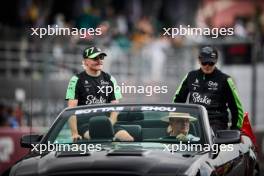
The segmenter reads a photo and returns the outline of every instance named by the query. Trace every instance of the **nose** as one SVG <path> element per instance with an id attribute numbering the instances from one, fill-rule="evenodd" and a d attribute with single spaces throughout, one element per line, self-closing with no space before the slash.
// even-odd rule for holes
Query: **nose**
<path id="1" fill-rule="evenodd" d="M 99 59 L 95 61 L 99 64 L 102 64 L 104 62 L 100 59 Z"/>
<path id="2" fill-rule="evenodd" d="M 188 126 L 189 122 L 188 120 L 184 120 L 183 124 L 185 125 L 183 126 Z"/>

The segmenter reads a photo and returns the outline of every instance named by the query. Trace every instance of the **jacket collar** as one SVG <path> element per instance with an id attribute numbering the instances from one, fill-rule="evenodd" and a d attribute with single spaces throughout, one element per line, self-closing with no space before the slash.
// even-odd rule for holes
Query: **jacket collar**
<path id="1" fill-rule="evenodd" d="M 217 73 L 218 72 L 219 72 L 218 68 L 216 66 L 214 70 L 211 74 L 204 74 L 204 73 L 201 69 L 201 68 L 198 70 L 199 74 L 206 78 L 210 78 L 215 76 Z"/>

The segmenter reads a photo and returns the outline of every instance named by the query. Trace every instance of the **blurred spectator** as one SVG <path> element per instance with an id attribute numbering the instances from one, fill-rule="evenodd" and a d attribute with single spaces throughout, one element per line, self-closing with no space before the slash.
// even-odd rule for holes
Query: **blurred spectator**
<path id="1" fill-rule="evenodd" d="M 134 46 L 134 51 L 138 51 L 136 50 L 140 49 L 146 44 L 151 42 L 153 36 L 154 30 L 150 20 L 149 17 L 143 16 L 136 24 L 136 26 L 134 34 L 132 34 L 132 39 Z"/>
<path id="2" fill-rule="evenodd" d="M 56 14 L 54 21 L 55 21 L 54 23 L 54 27 L 56 24 L 59 28 L 63 28 L 66 27 L 65 16 L 63 14 L 59 13 L 60 14 Z"/>
<path id="3" fill-rule="evenodd" d="M 107 21 L 104 21 L 98 25 L 98 28 L 100 28 L 102 33 L 101 35 L 95 36 L 94 35 L 94 39 L 99 46 L 107 46 L 111 43 L 112 39 L 112 34 L 110 30 L 110 28 L 111 28 L 113 27 L 109 25 L 111 24 Z"/>
<path id="4" fill-rule="evenodd" d="M 47 8 L 48 8 L 47 4 L 45 4 L 45 2 L 37 0 L 28 1 L 26 0 L 22 0 L 19 5 L 19 11 L 20 21 L 26 26 L 24 27 L 28 27 L 27 25 L 38 27 L 43 26 L 45 25 L 47 20 L 49 10 L 48 12 Z"/>
<path id="5" fill-rule="evenodd" d="M 234 31 L 235 35 L 242 38 L 246 38 L 247 37 L 247 33 L 244 22 L 241 18 L 237 18 L 235 22 L 234 29 Z"/>
<path id="6" fill-rule="evenodd" d="M 8 123 L 11 128 L 18 128 L 19 126 L 17 119 L 15 115 L 15 112 L 13 108 L 11 107 L 7 107 L 6 110 L 7 108 L 6 113 L 7 111 L 7 117 Z"/>
<path id="7" fill-rule="evenodd" d="M 128 30 L 127 21 L 124 15 L 120 14 L 119 14 L 116 19 L 117 32 L 120 34 L 124 35 L 127 34 Z"/>
<path id="8" fill-rule="evenodd" d="M 39 8 L 36 2 L 37 1 L 32 1 L 32 2 L 29 6 L 27 10 L 26 18 L 29 24 L 34 25 L 32 24 L 36 24 L 36 23 L 39 18 Z"/>
<path id="9" fill-rule="evenodd" d="M 19 126 L 19 125 L 16 115 L 16 111 L 10 106 L 5 106 L 4 104 L 0 104 L 0 125 L 1 127 L 5 127 L 18 128 Z"/>
<path id="10" fill-rule="evenodd" d="M 7 127 L 8 126 L 8 122 L 7 117 L 5 110 L 5 106 L 1 103 L 0 104 L 0 127 Z"/>
<path id="11" fill-rule="evenodd" d="M 76 23 L 76 27 L 79 28 L 95 28 L 99 25 L 101 20 L 100 17 L 99 10 L 95 8 L 91 8 L 89 9 L 85 9 L 83 14 L 77 18 Z"/>
<path id="12" fill-rule="evenodd" d="M 149 66 L 150 64 L 150 70 L 148 74 L 145 75 L 149 75 L 151 80 L 154 81 L 160 81 L 164 75 L 165 74 L 165 70 L 164 66 L 166 61 L 167 56 L 166 54 L 167 52 L 170 48 L 170 40 L 166 37 L 161 37 L 154 40 L 150 43 L 143 49 L 143 53 L 142 56 L 148 63 Z"/>
<path id="13" fill-rule="evenodd" d="M 263 11 L 260 17 L 260 26 L 261 30 L 260 28 L 261 31 L 260 31 L 262 39 L 261 38 L 262 42 L 262 45 L 264 45 L 264 11 Z"/>
<path id="14" fill-rule="evenodd" d="M 24 113 L 22 109 L 22 103 L 19 103 L 14 109 L 14 114 L 18 122 L 19 126 L 20 126 L 24 125 L 22 123 L 24 115 Z"/>

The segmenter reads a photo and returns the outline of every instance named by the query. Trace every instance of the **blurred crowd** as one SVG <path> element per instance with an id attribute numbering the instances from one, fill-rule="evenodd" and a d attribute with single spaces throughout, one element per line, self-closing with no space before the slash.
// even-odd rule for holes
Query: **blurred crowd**
<path id="1" fill-rule="evenodd" d="M 143 61 L 141 65 L 143 69 L 138 69 L 147 71 L 152 76 L 147 79 L 156 80 L 160 80 L 164 72 L 164 65 L 167 60 L 169 51 L 189 45 L 205 43 L 213 39 L 209 36 L 178 36 L 174 38 L 163 35 L 164 31 L 163 28 L 170 27 L 178 27 L 179 25 L 204 28 L 225 27 L 234 27 L 234 36 L 219 36 L 218 40 L 224 41 L 225 40 L 251 40 L 255 35 L 257 30 L 264 34 L 264 12 L 261 8 L 264 3 L 260 3 L 260 11 L 257 18 L 259 18 L 259 26 L 255 25 L 256 13 L 257 10 L 254 3 L 250 1 L 237 2 L 232 0 L 223 2 L 202 0 L 200 1 L 182 1 L 178 0 L 170 1 L 130 0 L 126 1 L 118 0 L 106 0 L 102 1 L 86 0 L 72 1 L 74 0 L 67 0 L 63 2 L 56 1 L 26 0 L 17 0 L 17 13 L 12 21 L 12 15 L 9 21 L 4 22 L 22 31 L 21 35 L 31 43 L 35 41 L 44 42 L 44 40 L 37 37 L 30 37 L 30 27 L 45 27 L 49 25 L 57 26 L 61 28 L 101 28 L 102 34 L 98 36 L 87 34 L 85 38 L 81 38 L 78 36 L 48 36 L 53 45 L 52 53 L 57 62 L 61 62 L 62 70 L 66 68 L 63 65 L 64 53 L 73 51 L 75 46 L 79 44 L 90 45 L 94 44 L 109 52 L 108 59 L 105 64 L 105 70 L 112 68 L 113 62 L 124 62 L 124 57 L 131 55 L 139 60 Z M 2 33 L 2 37 L 8 37 L 9 41 L 13 36 L 17 39 L 16 35 L 9 36 Z M 260 40 L 264 41 L 264 35 L 261 35 Z M 69 44 L 73 47 L 65 47 L 65 44 Z M 235 8 L 239 10 L 231 10 Z"/>
<path id="2" fill-rule="evenodd" d="M 151 80 L 160 80 L 162 75 L 164 75 L 164 65 L 169 57 L 169 53 L 186 46 L 203 45 L 207 43 L 211 43 L 237 42 L 252 42 L 258 31 L 257 39 L 264 47 L 264 1 L 257 0 L 253 2 L 249 0 L 239 1 L 232 0 L 222 1 L 213 0 L 187 1 L 176 0 L 170 1 L 157 0 L 153 1 L 149 0 L 104 0 L 100 1 L 90 0 L 66 0 L 62 2 L 49 0 L 45 1 L 39 0 L 16 0 L 17 3 L 9 2 L 4 6 L 0 7 L 0 26 L 0 38 L 4 41 L 16 41 L 21 39 L 21 48 L 25 48 L 31 44 L 32 49 L 28 52 L 43 50 L 43 42 L 48 47 L 52 47 L 51 51 L 55 60 L 60 65 L 62 72 L 68 66 L 64 63 L 65 57 L 64 53 L 72 53 L 81 52 L 76 50 L 76 45 L 96 45 L 105 50 L 109 53 L 108 58 L 105 64 L 105 68 L 108 72 L 114 66 L 113 62 L 127 62 L 127 57 L 142 61 L 139 65 L 148 72 Z M 47 40 L 38 38 L 38 36 L 30 36 L 31 32 L 30 28 L 47 27 L 47 25 L 56 26 L 60 28 L 94 28 L 101 28 L 102 35 L 92 35 L 87 33 L 86 38 L 80 38 L 80 36 L 46 36 Z M 219 36 L 216 40 L 209 36 L 177 36 L 174 38 L 164 34 L 164 28 L 168 28 L 179 27 L 179 25 L 186 26 L 190 26 L 194 28 L 234 28 L 234 36 Z M 29 58 L 23 58 L 21 62 L 23 62 L 22 66 L 30 66 L 30 61 L 24 62 Z M 12 34 L 13 29 L 20 32 Z M 174 56 L 176 60 L 182 57 Z M 12 9 L 12 16 L 10 13 Z"/>
<path id="3" fill-rule="evenodd" d="M 10 25 L 23 30 L 24 35 L 29 36 L 30 27 L 44 27 L 48 25 L 57 25 L 58 27 L 95 28 L 100 27 L 103 34 L 99 36 L 87 35 L 85 39 L 81 39 L 77 36 L 72 36 L 68 39 L 74 43 L 95 43 L 106 47 L 111 46 L 118 46 L 123 52 L 128 50 L 137 51 L 148 44 L 159 43 L 159 48 L 163 48 L 166 42 L 174 47 L 178 47 L 189 42 L 202 42 L 210 39 L 210 37 L 198 36 L 179 36 L 174 39 L 163 37 L 164 27 L 176 27 L 180 25 L 203 28 L 206 27 L 212 28 L 217 27 L 233 27 L 235 32 L 235 37 L 244 39 L 251 38 L 256 32 L 255 19 L 256 13 L 258 13 L 260 24 L 260 29 L 264 34 L 264 3 L 257 0 L 258 4 L 246 0 L 242 2 L 232 1 L 222 1 L 224 2 L 203 0 L 197 1 L 182 1 L 178 0 L 170 1 L 155 0 L 157 1 L 143 0 L 130 0 L 126 1 L 118 0 L 106 0 L 102 1 L 88 0 L 81 0 L 77 1 L 69 0 L 62 2 L 47 0 L 49 1 L 33 0 L 17 0 L 16 8 L 18 12 L 9 17 L 1 19 L 2 23 Z M 6 8 L 0 13 L 8 13 Z M 260 8 L 258 12 L 256 5 Z M 221 39 L 226 38 L 223 35 Z"/>
<path id="4" fill-rule="evenodd" d="M 6 127 L 17 128 L 23 125 L 22 124 L 23 113 L 20 107 L 21 106 L 15 106 L 15 107 L 3 104 L 4 103 L 0 103 L 0 127 Z"/>
<path id="5" fill-rule="evenodd" d="M 182 1 L 178 0 L 170 1 L 155 0 L 157 1 L 143 0 L 130 0 L 126 1 L 118 0 L 106 0 L 102 1 L 88 0 L 81 0 L 77 1 L 69 0 L 63 2 L 34 0 L 17 0 L 15 7 L 11 6 L 16 12 L 9 16 L 0 18 L 1 25 L 10 25 L 16 28 L 25 29 L 29 30 L 30 27 L 44 27 L 48 25 L 57 25 L 60 27 L 94 28 L 98 27 L 102 28 L 102 35 L 98 37 L 89 35 L 83 41 L 96 42 L 107 46 L 113 42 L 123 49 L 128 49 L 131 45 L 134 49 L 138 49 L 153 40 L 158 40 L 162 35 L 164 27 L 176 27 L 180 25 L 205 28 L 204 27 L 214 28 L 215 27 L 233 27 L 235 31 L 235 36 L 242 38 L 252 37 L 256 31 L 255 20 L 256 13 L 260 21 L 261 32 L 264 32 L 264 3 L 256 0 L 256 4 L 248 0 L 241 2 L 231 0 L 222 2 L 202 0 L 198 1 Z M 185 37 L 180 36 L 170 42 L 174 45 L 179 45 L 179 41 L 186 39 Z M 200 36 L 187 36 L 187 38 L 196 41 L 203 40 Z M 8 13 L 8 6 L 3 8 L 1 13 Z M 76 37 L 74 42 L 82 42 L 80 38 Z"/>
<path id="6" fill-rule="evenodd" d="M 248 42 L 252 43 L 254 37 L 259 31 L 259 40 L 262 45 L 262 53 L 264 49 L 264 1 L 258 0 L 254 1 L 248 0 L 239 1 L 233 0 L 220 1 L 216 0 L 154 0 L 80 0 L 76 1 L 72 0 L 57 1 L 49 0 L 15 0 L 5 2 L 5 5 L 0 6 L 0 50 L 4 52 L 0 57 L 0 61 L 10 67 L 0 67 L 0 76 L 9 75 L 8 68 L 12 74 L 21 70 L 26 73 L 19 78 L 27 77 L 32 73 L 35 80 L 45 76 L 45 69 L 52 73 L 50 77 L 46 75 L 45 79 L 68 79 L 67 75 L 72 75 L 72 72 L 77 72 L 76 66 L 81 69 L 80 63 L 81 49 L 88 45 L 96 45 L 104 50 L 107 54 L 104 65 L 105 70 L 124 80 L 134 74 L 137 82 L 151 81 L 155 82 L 167 80 L 170 74 L 174 80 L 176 76 L 182 77 L 178 72 L 185 72 L 193 67 L 196 54 L 194 48 L 208 43 L 213 44 Z M 219 36 L 216 40 L 208 36 L 178 36 L 174 38 L 163 35 L 163 28 L 177 27 L 181 25 L 197 28 L 213 28 L 230 27 L 234 28 L 234 36 Z M 47 27 L 47 25 L 70 28 L 101 28 L 102 34 L 98 36 L 94 35 L 87 35 L 84 39 L 77 36 L 47 36 L 41 39 L 36 36 L 32 37 L 30 28 Z M 9 125 L 14 126 L 21 125 L 21 119 L 16 112 L 16 107 L 10 107 L 9 113 L 7 113 L 8 106 L 1 106 L 1 125 Z M 48 90 L 48 83 L 41 86 L 43 91 Z M 54 71 L 48 67 L 44 67 L 48 63 L 55 67 Z M 15 41 L 14 48 L 9 44 L 3 42 Z M 263 56 L 260 61 L 264 61 Z"/>

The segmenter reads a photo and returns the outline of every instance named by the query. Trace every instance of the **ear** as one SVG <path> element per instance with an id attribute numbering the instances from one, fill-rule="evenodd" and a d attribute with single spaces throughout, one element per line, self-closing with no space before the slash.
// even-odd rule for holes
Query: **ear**
<path id="1" fill-rule="evenodd" d="M 201 61 L 198 57 L 198 62 L 201 66 Z"/>
<path id="2" fill-rule="evenodd" d="M 84 70 L 85 70 L 87 66 L 86 67 L 85 62 L 86 61 L 82 60 L 82 66 Z"/>
<path id="3" fill-rule="evenodd" d="M 85 60 L 82 60 L 82 64 L 85 65 Z"/>
<path id="4" fill-rule="evenodd" d="M 172 132 L 172 128 L 170 124 L 167 128 L 167 133 L 171 133 Z"/>

